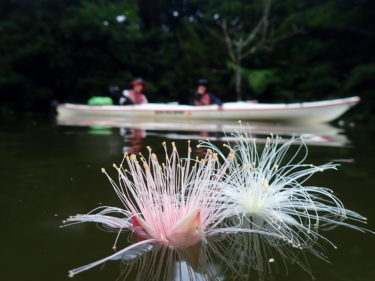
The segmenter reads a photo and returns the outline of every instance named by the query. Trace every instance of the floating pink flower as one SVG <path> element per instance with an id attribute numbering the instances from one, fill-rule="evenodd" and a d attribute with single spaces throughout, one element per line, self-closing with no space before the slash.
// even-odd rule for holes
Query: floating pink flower
<path id="1" fill-rule="evenodd" d="M 165 158 L 162 164 L 148 146 L 149 154 L 146 160 L 144 156 L 126 155 L 119 166 L 113 165 L 118 173 L 118 181 L 113 180 L 103 168 L 102 172 L 106 174 L 125 209 L 114 207 L 102 207 L 95 209 L 87 214 L 70 217 L 64 222 L 70 224 L 88 222 L 95 222 L 118 232 L 115 245 L 122 230 L 128 229 L 133 232 L 140 241 L 106 258 L 70 271 L 70 276 L 86 270 L 114 257 L 145 244 L 155 244 L 162 245 L 171 249 L 184 249 L 192 246 L 200 241 L 204 241 L 205 237 L 216 233 L 215 229 L 226 216 L 227 209 L 221 200 L 222 180 L 233 156 L 231 153 L 221 164 L 216 154 L 209 150 L 203 159 L 191 159 L 191 149 L 189 144 L 187 158 L 180 158 L 174 143 L 172 143 L 172 151 L 169 156 L 167 147 L 164 142 Z"/>

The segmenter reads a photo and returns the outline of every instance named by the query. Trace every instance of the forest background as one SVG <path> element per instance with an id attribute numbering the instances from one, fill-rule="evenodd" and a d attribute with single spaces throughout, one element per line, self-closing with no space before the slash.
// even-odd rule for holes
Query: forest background
<path id="1" fill-rule="evenodd" d="M 147 83 L 148 99 L 153 102 L 179 101 L 184 104 L 195 88 L 197 79 L 208 78 L 210 91 L 225 101 L 246 100 L 257 100 L 263 102 L 295 102 L 326 99 L 358 95 L 362 98 L 361 104 L 353 109 L 349 116 L 352 121 L 375 127 L 374 109 L 375 53 L 375 1 L 363 0 L 190 0 L 1 0 L 0 5 L 0 108 L 2 112 L 33 111 L 48 111 L 52 102 L 85 102 L 92 96 L 109 95 L 108 85 L 117 85 L 121 88 L 127 88 L 129 81 L 136 77 L 142 77 Z"/>

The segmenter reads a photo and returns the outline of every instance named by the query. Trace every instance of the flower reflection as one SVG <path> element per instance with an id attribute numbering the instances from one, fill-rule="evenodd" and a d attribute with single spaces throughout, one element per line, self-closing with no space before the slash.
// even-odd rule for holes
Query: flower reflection
<path id="1" fill-rule="evenodd" d="M 132 258 L 127 254 L 115 258 L 122 261 L 121 274 L 117 280 L 130 280 L 141 281 L 145 280 L 156 281 L 162 280 L 179 281 L 189 281 L 217 280 L 220 275 L 217 267 L 209 258 L 210 256 L 205 253 L 208 244 L 204 247 L 202 243 L 198 243 L 185 249 L 173 249 L 160 245 L 148 245 L 152 247 L 149 251 L 136 256 Z"/>
<path id="2" fill-rule="evenodd" d="M 121 260 L 121 272 L 117 281 L 133 280 L 138 281 L 144 280 L 157 281 L 161 280 L 176 281 L 250 280 L 264 280 L 270 275 L 286 272 L 289 265 L 296 264 L 309 275 L 313 278 L 307 260 L 307 255 L 312 255 L 325 260 L 324 254 L 312 249 L 299 250 L 280 239 L 274 237 L 256 233 L 240 233 L 223 234 L 208 238 L 205 243 L 198 243 L 188 248 L 182 249 L 173 249 L 160 245 L 149 244 L 145 247 L 141 246 L 123 254 L 113 257 L 112 260 Z"/>
<path id="3" fill-rule="evenodd" d="M 256 232 L 259 228 L 245 221 L 243 227 L 247 227 L 255 232 L 247 233 L 243 232 L 223 234 L 220 240 L 215 236 L 213 242 L 209 244 L 211 253 L 219 262 L 223 268 L 227 268 L 226 276 L 231 280 L 262 280 L 266 279 L 268 275 L 282 273 L 283 271 L 288 272 L 288 266 L 293 265 L 297 265 L 310 276 L 313 277 L 308 262 L 308 257 L 313 256 L 323 260 L 328 261 L 322 251 L 318 246 L 301 249 L 295 247 L 284 240 L 271 235 Z"/>

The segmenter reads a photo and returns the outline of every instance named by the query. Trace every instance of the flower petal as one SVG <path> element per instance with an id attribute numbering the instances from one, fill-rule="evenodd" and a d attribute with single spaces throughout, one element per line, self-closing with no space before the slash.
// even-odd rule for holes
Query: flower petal
<path id="1" fill-rule="evenodd" d="M 202 240 L 201 233 L 200 211 L 197 210 L 190 213 L 178 221 L 174 227 L 170 231 L 167 236 L 169 243 L 172 247 L 179 248 L 186 248 L 191 246 Z"/>

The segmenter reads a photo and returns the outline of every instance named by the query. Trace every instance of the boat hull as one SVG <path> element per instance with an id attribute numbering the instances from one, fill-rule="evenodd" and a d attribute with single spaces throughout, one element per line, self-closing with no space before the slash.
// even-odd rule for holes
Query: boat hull
<path id="1" fill-rule="evenodd" d="M 110 106 L 95 106 L 72 104 L 60 104 L 57 108 L 59 118 L 69 118 L 77 116 L 92 116 L 106 118 L 114 118 L 135 119 L 137 118 L 159 120 L 179 120 L 183 119 L 210 120 L 245 120 L 268 121 L 290 122 L 297 123 L 322 123 L 332 121 L 340 116 L 360 101 L 360 97 L 352 97 L 348 98 L 314 102 L 282 104 L 270 104 L 243 102 L 225 103 L 220 109 L 217 105 L 201 106 L 195 106 L 171 104 L 150 104 L 119 106 L 114 105 Z"/>

